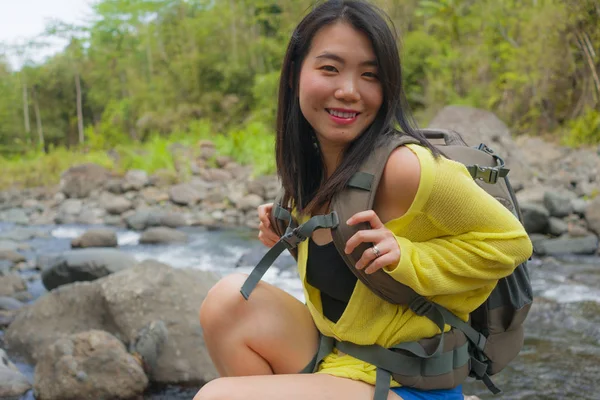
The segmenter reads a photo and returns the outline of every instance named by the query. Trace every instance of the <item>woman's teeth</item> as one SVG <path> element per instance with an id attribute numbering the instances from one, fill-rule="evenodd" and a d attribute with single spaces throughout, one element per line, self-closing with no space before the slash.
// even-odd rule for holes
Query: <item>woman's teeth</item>
<path id="1" fill-rule="evenodd" d="M 338 111 L 327 109 L 329 110 L 327 110 L 330 115 L 340 118 L 350 119 L 356 117 L 358 113 L 338 112 Z"/>

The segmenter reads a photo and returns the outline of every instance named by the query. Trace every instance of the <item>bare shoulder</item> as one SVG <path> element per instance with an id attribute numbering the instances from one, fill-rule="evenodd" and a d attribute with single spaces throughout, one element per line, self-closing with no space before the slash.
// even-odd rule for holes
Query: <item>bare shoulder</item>
<path id="1" fill-rule="evenodd" d="M 401 146 L 393 151 L 387 161 L 377 192 L 375 208 L 383 222 L 386 222 L 392 219 L 398 218 L 408 211 L 416 196 L 419 186 L 421 174 L 421 167 L 419 159 L 415 153 L 406 146 Z"/>

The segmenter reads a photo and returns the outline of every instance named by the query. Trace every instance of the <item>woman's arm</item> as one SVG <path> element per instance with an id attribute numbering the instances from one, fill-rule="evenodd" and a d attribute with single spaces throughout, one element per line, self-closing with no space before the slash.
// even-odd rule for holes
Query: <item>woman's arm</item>
<path id="1" fill-rule="evenodd" d="M 347 242 L 346 251 L 350 252 L 361 242 L 373 242 L 382 254 L 377 258 L 374 251 L 366 250 L 356 268 L 363 268 L 368 265 L 366 272 L 371 273 L 383 267 L 396 280 L 409 286 L 419 293 L 426 296 L 455 293 L 482 288 L 511 273 L 517 265 L 526 260 L 532 253 L 531 243 L 519 221 L 504 207 L 476 184 L 462 165 L 442 159 L 439 164 L 432 159 L 422 160 L 429 172 L 433 167 L 431 182 L 421 178 L 421 166 L 419 158 L 407 146 L 396 150 L 388 160 L 377 194 L 376 212 L 370 211 L 358 213 L 347 222 L 351 225 L 361 222 L 369 222 L 373 229 L 360 231 Z M 410 214 L 421 214 L 419 218 L 427 223 L 411 225 L 411 229 L 422 229 L 434 232 L 428 240 L 417 241 L 398 236 L 383 225 L 382 221 L 395 220 L 410 210 Z M 411 209 L 420 185 L 435 185 L 422 206 L 420 210 Z"/>

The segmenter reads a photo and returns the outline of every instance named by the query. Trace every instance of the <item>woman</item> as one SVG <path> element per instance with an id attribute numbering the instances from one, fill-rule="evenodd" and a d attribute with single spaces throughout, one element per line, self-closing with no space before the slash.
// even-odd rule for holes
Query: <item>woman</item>
<path id="1" fill-rule="evenodd" d="M 332 196 L 339 192 L 372 150 L 388 137 L 403 132 L 421 143 L 399 147 L 390 155 L 377 191 L 374 209 L 360 212 L 341 224 L 369 223 L 372 229 L 362 230 L 347 241 L 345 252 L 349 253 L 362 242 L 372 243 L 356 266 L 371 273 L 382 268 L 395 279 L 453 312 L 463 320 L 485 300 L 499 279 L 508 275 L 532 253 L 531 243 L 519 222 L 502 206 L 480 189 L 462 165 L 444 158 L 410 125 L 402 86 L 401 71 L 395 38 L 380 11 L 363 1 L 328 1 L 311 10 L 294 31 L 285 56 L 280 82 L 276 148 L 278 173 L 286 193 L 283 204 L 291 203 L 300 219 L 326 213 Z M 261 281 L 247 302 L 238 292 L 246 277 L 240 274 L 227 276 L 210 290 L 199 312 L 208 350 L 221 377 L 202 387 L 194 400 L 231 399 L 320 399 L 370 400 L 374 395 L 375 367 L 336 350 L 326 356 L 315 374 L 301 374 L 315 357 L 320 334 L 355 343 L 388 346 L 436 335 L 440 330 L 430 321 L 414 314 L 406 305 L 393 305 L 379 298 L 353 276 L 334 247 L 330 230 L 320 229 L 298 247 L 298 266 L 305 293 L 306 305 L 278 288 Z M 461 388 L 421 393 L 393 382 L 387 399 L 463 399 Z M 269 248 L 279 240 L 268 222 L 272 203 L 259 207 L 259 239 Z"/>

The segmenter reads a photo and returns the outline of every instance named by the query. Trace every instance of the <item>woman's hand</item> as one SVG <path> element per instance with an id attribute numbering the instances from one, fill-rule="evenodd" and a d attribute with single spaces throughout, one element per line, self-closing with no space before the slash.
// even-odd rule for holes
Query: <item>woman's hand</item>
<path id="1" fill-rule="evenodd" d="M 266 246 L 270 248 L 274 246 L 278 242 L 280 238 L 271 227 L 271 223 L 269 217 L 271 213 L 273 207 L 273 203 L 269 203 L 258 206 L 258 216 L 260 221 L 259 226 L 259 232 L 258 237 L 261 242 Z"/>
<path id="2" fill-rule="evenodd" d="M 399 263 L 401 254 L 399 245 L 393 233 L 385 227 L 377 215 L 372 209 L 354 214 L 346 223 L 351 226 L 364 222 L 368 222 L 372 229 L 360 230 L 347 241 L 344 253 L 349 254 L 362 242 L 373 243 L 373 247 L 368 248 L 356 264 L 356 269 L 363 269 L 367 267 L 365 271 L 367 274 L 371 274 L 385 266 L 390 265 L 396 265 Z"/>

